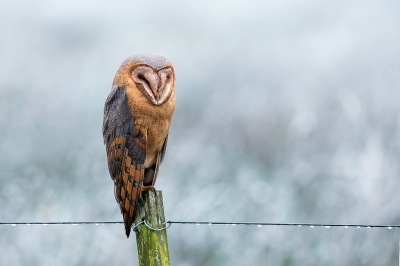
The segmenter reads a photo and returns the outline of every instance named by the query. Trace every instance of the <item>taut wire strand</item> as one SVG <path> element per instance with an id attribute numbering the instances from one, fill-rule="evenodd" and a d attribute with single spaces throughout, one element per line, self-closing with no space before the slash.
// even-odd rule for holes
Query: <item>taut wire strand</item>
<path id="1" fill-rule="evenodd" d="M 287 226 L 308 227 L 312 228 L 317 227 L 322 227 L 329 228 L 333 227 L 354 228 L 379 228 L 396 229 L 400 228 L 400 225 L 387 225 L 365 224 L 333 224 L 311 223 L 275 223 L 253 222 L 218 222 L 196 221 L 167 221 L 162 225 L 168 224 L 166 227 L 158 229 L 152 227 L 147 224 L 145 220 L 134 226 L 133 230 L 137 229 L 137 226 L 143 223 L 150 229 L 155 231 L 159 231 L 167 229 L 173 224 L 194 225 L 221 225 L 232 226 L 241 225 L 256 226 L 260 227 L 265 226 Z M 27 226 L 34 225 L 44 225 L 42 226 L 51 225 L 98 225 L 119 224 L 123 224 L 123 222 L 113 221 L 106 222 L 102 221 L 100 222 L 0 222 L 0 225 L 4 225 L 19 226 L 23 225 Z"/>

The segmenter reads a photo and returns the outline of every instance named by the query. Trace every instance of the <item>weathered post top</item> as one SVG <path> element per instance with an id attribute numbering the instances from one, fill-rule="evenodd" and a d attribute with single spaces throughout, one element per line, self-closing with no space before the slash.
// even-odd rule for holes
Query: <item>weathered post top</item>
<path id="1" fill-rule="evenodd" d="M 139 263 L 140 266 L 170 266 L 169 253 L 168 249 L 167 234 L 166 230 L 155 231 L 149 228 L 144 224 L 142 224 L 135 228 L 136 234 Z M 144 220 L 151 228 L 158 229 L 165 228 L 165 220 L 162 193 L 161 191 L 148 191 L 143 193 L 143 200 L 138 209 L 135 220 L 135 224 L 138 224 Z"/>

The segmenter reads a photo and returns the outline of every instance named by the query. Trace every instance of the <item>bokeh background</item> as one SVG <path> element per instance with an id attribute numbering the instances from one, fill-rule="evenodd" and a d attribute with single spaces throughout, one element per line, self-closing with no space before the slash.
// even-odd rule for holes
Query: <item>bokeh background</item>
<path id="1" fill-rule="evenodd" d="M 104 103 L 119 65 L 130 55 L 140 53 L 162 54 L 174 63 L 177 76 L 176 89 L 177 104 L 170 133 L 167 154 L 157 181 L 157 188 L 163 192 L 167 220 L 200 221 L 400 224 L 400 2 L 392 0 L 264 1 L 44 1 L 2 0 L 0 7 L 0 221 L 5 222 L 120 221 L 121 216 L 113 195 L 113 183 L 109 177 L 101 130 Z M 173 225 L 168 231 L 171 265 L 398 265 L 399 230 L 369 229 Z M 135 236 L 126 239 L 122 225 L 82 226 L 0 226 L 0 265 L 138 265 Z"/>

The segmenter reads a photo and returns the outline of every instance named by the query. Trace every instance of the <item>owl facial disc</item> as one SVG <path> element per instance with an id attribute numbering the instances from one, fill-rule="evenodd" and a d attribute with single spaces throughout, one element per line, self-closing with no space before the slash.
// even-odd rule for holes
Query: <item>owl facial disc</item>
<path id="1" fill-rule="evenodd" d="M 132 77 L 135 82 L 141 85 L 137 87 L 142 90 L 142 92 L 150 99 L 153 104 L 158 105 L 162 104 L 169 96 L 171 91 L 171 87 L 173 83 L 173 72 L 171 68 L 165 68 L 157 71 L 152 68 L 148 66 L 138 66 L 132 73 Z"/>

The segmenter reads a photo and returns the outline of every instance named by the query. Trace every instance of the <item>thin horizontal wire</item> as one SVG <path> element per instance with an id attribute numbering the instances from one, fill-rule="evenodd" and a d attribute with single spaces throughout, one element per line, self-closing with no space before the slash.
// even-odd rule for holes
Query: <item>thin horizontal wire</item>
<path id="1" fill-rule="evenodd" d="M 286 226 L 309 227 L 323 227 L 328 228 L 333 227 L 356 228 L 385 228 L 389 229 L 400 228 L 400 225 L 384 225 L 362 224 L 331 224 L 309 223 L 280 223 L 246 222 L 218 222 L 196 221 L 168 221 L 163 224 L 170 224 L 166 228 L 156 229 L 159 230 L 163 230 L 167 228 L 172 224 L 201 225 L 219 225 L 234 226 L 238 225 L 259 226 L 257 227 L 266 226 Z M 109 221 L 111 222 L 0 222 L 0 225 L 9 225 L 13 226 L 26 225 L 45 225 L 43 226 L 50 225 L 96 225 L 119 224 L 124 224 L 121 222 Z M 147 227 L 151 228 L 146 224 Z"/>
<path id="2" fill-rule="evenodd" d="M 202 225 L 229 225 L 233 226 L 238 225 L 242 225 L 259 226 L 257 227 L 266 226 L 283 226 L 312 227 L 310 228 L 317 227 L 323 227 L 328 228 L 333 227 L 356 228 L 386 228 L 391 229 L 396 228 L 400 228 L 400 225 L 383 225 L 361 224 L 330 224 L 308 223 L 273 223 L 241 222 L 236 222 L 232 223 L 228 222 L 199 222 L 189 221 L 185 222 L 181 221 L 169 221 L 167 223 L 175 224 L 179 224 Z"/>
<path id="3" fill-rule="evenodd" d="M 101 221 L 103 222 L 0 222 L 0 225 L 12 225 L 10 226 L 25 225 L 29 226 L 32 225 L 94 225 L 116 224 L 123 224 L 123 222 L 117 222 L 113 221 L 107 222 Z"/>

